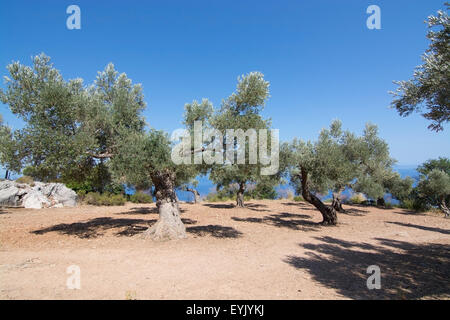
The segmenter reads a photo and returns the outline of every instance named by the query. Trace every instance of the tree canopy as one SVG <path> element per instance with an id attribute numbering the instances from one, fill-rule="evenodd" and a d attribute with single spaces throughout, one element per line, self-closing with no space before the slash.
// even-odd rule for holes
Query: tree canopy
<path id="1" fill-rule="evenodd" d="M 422 112 L 423 108 L 427 109 L 422 114 L 425 118 L 432 121 L 428 128 L 435 131 L 440 131 L 444 129 L 443 125 L 450 120 L 450 21 L 448 13 L 449 3 L 445 3 L 446 10 L 439 10 L 436 16 L 429 16 L 427 22 L 429 30 L 426 37 L 430 40 L 430 45 L 426 52 L 422 57 L 424 63 L 415 70 L 413 78 L 407 81 L 394 81 L 398 86 L 397 90 L 391 93 L 395 96 L 391 106 L 396 109 L 401 116 L 407 116 L 414 112 Z"/>

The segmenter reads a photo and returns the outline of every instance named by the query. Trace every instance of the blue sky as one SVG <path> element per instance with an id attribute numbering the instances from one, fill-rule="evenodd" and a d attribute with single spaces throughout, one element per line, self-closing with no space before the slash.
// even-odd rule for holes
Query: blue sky
<path id="1" fill-rule="evenodd" d="M 410 1 L 400 0 L 282 1 L 244 0 L 212 1 L 153 1 L 131 0 L 125 1 L 39 0 L 29 1 L 17 0 L 0 3 L 0 75 L 6 75 L 6 65 L 15 59 L 29 65 L 31 56 L 45 52 L 66 79 L 81 77 L 88 84 L 94 80 L 97 72 L 112 61 L 120 72 L 125 72 L 135 83 L 142 83 L 148 107 L 144 113 L 150 125 L 170 132 L 180 126 L 184 104 L 194 99 L 209 98 L 216 106 L 235 89 L 237 76 L 252 71 L 262 71 L 271 85 L 271 97 L 264 112 L 265 116 L 273 118 L 273 127 L 279 129 L 282 141 L 298 137 L 305 139 L 315 139 L 321 129 L 337 118 L 343 121 L 344 127 L 360 133 L 366 122 L 371 121 L 379 126 L 381 136 L 389 143 L 393 157 L 403 166 L 416 165 L 428 159 L 440 156 L 450 157 L 450 127 L 446 126 L 444 132 L 436 133 L 426 129 L 429 123 L 418 114 L 402 119 L 389 105 L 392 98 L 387 92 L 396 88 L 391 81 L 409 79 L 415 66 L 421 63 L 420 56 L 427 47 L 425 18 L 443 7 L 444 0 Z M 76 3 L 81 9 L 81 30 L 67 30 L 66 25 L 66 7 Z M 369 30 L 366 26 L 366 9 L 373 3 L 381 8 L 381 30 Z M 7 106 L 0 104 L 1 114 L 12 127 L 18 128 L 22 125 L 8 110 Z"/>

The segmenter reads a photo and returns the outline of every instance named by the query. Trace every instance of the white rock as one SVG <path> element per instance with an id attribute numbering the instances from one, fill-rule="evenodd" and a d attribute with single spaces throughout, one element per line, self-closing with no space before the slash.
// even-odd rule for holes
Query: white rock
<path id="1" fill-rule="evenodd" d="M 46 197 L 41 193 L 35 190 L 30 190 L 23 198 L 22 205 L 26 208 L 40 209 L 44 207 L 49 207 L 51 204 L 47 197 Z"/>
<path id="2" fill-rule="evenodd" d="M 0 206 L 13 207 L 37 208 L 38 209 L 45 207 L 61 207 L 68 206 L 72 207 L 77 205 L 77 194 L 72 190 L 68 188 L 62 183 L 49 183 L 35 182 L 31 185 L 17 183 L 14 181 L 5 180 L 0 182 Z"/>

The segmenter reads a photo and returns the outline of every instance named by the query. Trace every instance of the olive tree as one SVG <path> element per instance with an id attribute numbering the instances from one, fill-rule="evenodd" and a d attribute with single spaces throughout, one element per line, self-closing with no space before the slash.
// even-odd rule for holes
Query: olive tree
<path id="1" fill-rule="evenodd" d="M 426 108 L 422 115 L 427 119 L 432 121 L 428 128 L 435 131 L 443 130 L 443 124 L 447 123 L 450 119 L 450 21 L 448 13 L 449 3 L 445 3 L 446 10 L 439 10 L 436 16 L 429 16 L 427 22 L 429 30 L 427 36 L 430 41 L 430 45 L 426 52 L 422 57 L 424 63 L 415 70 L 413 79 L 406 81 L 395 81 L 398 86 L 396 92 L 391 92 L 394 96 L 391 106 L 396 109 L 401 116 L 407 116 L 414 112 L 421 112 L 424 107 Z"/>
<path id="2" fill-rule="evenodd" d="M 355 173 L 352 169 L 353 165 L 347 158 L 344 149 L 346 138 L 349 132 L 343 132 L 341 122 L 335 121 L 331 124 L 330 129 L 323 129 L 320 134 L 318 140 L 314 142 L 309 141 L 307 142 L 295 139 L 290 143 L 283 143 L 281 150 L 282 161 L 289 172 L 291 183 L 298 193 L 302 195 L 305 200 L 315 206 L 321 212 L 323 219 L 322 224 L 327 225 L 336 225 L 337 221 L 336 204 L 327 205 L 320 199 L 319 194 L 327 193 L 330 190 L 338 190 L 347 185 L 353 180 Z"/>
<path id="3" fill-rule="evenodd" d="M 418 170 L 421 175 L 417 187 L 417 193 L 420 199 L 428 205 L 435 206 L 439 208 L 444 213 L 446 217 L 450 217 L 450 159 L 446 158 L 438 158 L 440 159 L 430 160 L 419 166 Z"/>
<path id="4" fill-rule="evenodd" d="M 50 58 L 42 54 L 33 59 L 33 67 L 24 66 L 16 62 L 7 67 L 11 78 L 6 77 L 6 90 L 0 92 L 0 96 L 3 102 L 9 105 L 11 111 L 25 121 L 25 127 L 14 132 L 21 167 L 31 165 L 49 178 L 57 178 L 89 161 L 99 162 L 105 165 L 114 181 L 139 186 L 153 186 L 160 215 L 159 221 L 143 235 L 156 239 L 169 239 L 186 237 L 185 229 L 179 215 L 178 201 L 175 192 L 175 188 L 193 177 L 195 170 L 175 165 L 170 158 L 171 142 L 165 133 L 153 129 L 146 130 L 142 112 L 146 106 L 140 85 L 135 84 L 124 74 L 119 74 L 110 63 L 104 71 L 99 73 L 94 84 L 85 87 L 81 79 L 65 81 L 50 62 Z"/>
<path id="5" fill-rule="evenodd" d="M 378 137 L 378 131 L 375 125 L 367 124 L 362 135 L 358 136 L 351 132 L 342 130 L 342 125 L 340 121 L 334 120 L 328 129 L 323 129 L 315 142 L 306 142 L 296 139 L 283 145 L 280 153 L 285 164 L 291 183 L 299 194 L 308 202 L 314 205 L 321 213 L 323 217 L 323 225 L 335 225 L 337 221 L 337 211 L 344 211 L 340 197 L 340 193 L 345 188 L 350 188 L 356 191 L 361 191 L 376 199 L 384 195 L 389 182 L 394 190 L 394 184 L 398 189 L 396 177 L 391 170 L 394 160 L 390 158 L 388 146 L 385 141 Z M 333 200 L 331 205 L 325 205 L 318 195 L 328 193 L 331 189 L 333 193 Z"/>
<path id="6" fill-rule="evenodd" d="M 155 240 L 161 240 L 180 239 L 186 237 L 185 227 L 181 219 L 178 199 L 176 193 L 176 189 L 184 185 L 193 179 L 197 173 L 190 165 L 176 164 L 172 161 L 172 151 L 173 145 L 167 134 L 162 131 L 151 129 L 147 132 L 133 134 L 118 142 L 116 155 L 112 157 L 110 163 L 111 169 L 116 180 L 134 185 L 141 185 L 145 182 L 149 183 L 154 189 L 153 193 L 156 199 L 156 203 L 159 213 L 159 219 L 153 226 L 143 233 L 143 237 Z"/>
<path id="7" fill-rule="evenodd" d="M 346 151 L 350 160 L 357 164 L 357 176 L 350 186 L 355 191 L 363 193 L 369 198 L 375 200 L 379 206 L 385 206 L 384 195 L 390 193 L 399 200 L 403 200 L 408 196 L 412 189 L 413 180 L 409 177 L 402 179 L 398 173 L 393 170 L 393 166 L 397 161 L 390 156 L 389 146 L 386 141 L 378 136 L 378 129 L 376 125 L 367 123 L 362 136 L 359 137 L 353 134 L 349 135 Z"/>
<path id="8" fill-rule="evenodd" d="M 132 133 L 143 131 L 145 124 L 141 113 L 145 106 L 141 86 L 132 84 L 125 74 L 119 74 L 110 63 L 105 70 L 99 73 L 94 84 L 90 86 L 85 86 L 82 79 L 64 80 L 59 71 L 55 69 L 46 55 L 42 54 L 33 58 L 33 66 L 31 67 L 15 62 L 7 66 L 9 76 L 5 77 L 6 90 L 0 90 L 0 97 L 3 103 L 8 105 L 12 113 L 19 117 L 25 122 L 25 126 L 13 133 L 16 144 L 16 157 L 20 168 L 33 167 L 30 171 L 42 180 L 56 180 L 68 176 L 80 178 L 94 166 L 107 161 L 115 152 L 117 142 Z"/>
<path id="9" fill-rule="evenodd" d="M 209 178 L 216 184 L 218 189 L 231 184 L 237 184 L 236 199 L 236 204 L 239 208 L 244 206 L 244 194 L 248 183 L 257 183 L 262 177 L 261 171 L 263 167 L 261 161 L 255 161 L 256 154 L 250 150 L 259 144 L 257 133 L 261 130 L 267 130 L 268 136 L 267 140 L 270 144 L 266 151 L 271 154 L 275 149 L 271 142 L 272 138 L 270 130 L 271 123 L 269 119 L 265 119 L 260 115 L 269 96 L 269 84 L 260 72 L 253 72 L 238 78 L 237 90 L 223 101 L 221 107 L 215 111 L 213 105 L 205 98 L 200 104 L 196 101 L 185 106 L 184 123 L 193 141 L 196 134 L 195 123 L 200 121 L 201 131 L 213 133 L 198 145 L 191 148 L 193 156 L 212 151 L 220 163 L 206 163 L 204 167 L 209 173 Z M 276 180 L 280 178 L 277 172 L 269 176 Z"/>
<path id="10" fill-rule="evenodd" d="M 15 140 L 13 132 L 10 127 L 3 123 L 3 119 L 0 114 L 0 165 L 5 168 L 5 179 L 8 179 L 11 172 L 20 172 L 20 163 L 18 160 L 16 140 Z"/>

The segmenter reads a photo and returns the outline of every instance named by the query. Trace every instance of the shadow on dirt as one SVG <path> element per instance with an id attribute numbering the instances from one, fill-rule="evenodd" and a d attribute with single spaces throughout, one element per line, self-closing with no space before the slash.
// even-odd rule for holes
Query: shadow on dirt
<path id="1" fill-rule="evenodd" d="M 432 227 L 429 227 L 418 225 L 408 223 L 394 222 L 388 222 L 386 223 L 407 227 L 414 228 L 426 231 L 437 232 L 443 234 L 450 235 L 450 230 L 448 229 L 444 229 Z"/>
<path id="2" fill-rule="evenodd" d="M 289 256 L 283 261 L 298 269 L 306 270 L 312 276 L 313 280 L 319 282 L 327 288 L 335 289 L 339 294 L 352 299 L 416 299 L 424 297 L 435 298 L 450 295 L 450 267 L 450 249 L 448 245 L 436 244 L 413 244 L 405 242 L 387 239 L 377 239 L 379 245 L 346 241 L 328 237 L 315 237 L 323 243 L 315 244 L 299 244 L 302 248 L 306 249 L 306 257 Z M 367 280 L 373 273 L 367 274 L 367 268 L 372 265 L 380 266 L 381 276 L 381 290 L 368 290 L 367 285 Z"/>
<path id="3" fill-rule="evenodd" d="M 268 215 L 261 218 L 259 217 L 252 217 L 246 218 L 232 217 L 231 219 L 235 221 L 241 222 L 260 223 L 282 228 L 288 228 L 293 230 L 312 231 L 320 229 L 320 224 L 306 220 L 307 219 L 311 219 L 309 215 L 288 213 L 282 212 L 284 213 L 274 214 Z"/>
<path id="4" fill-rule="evenodd" d="M 200 237 L 207 236 L 211 236 L 217 238 L 237 238 L 242 237 L 243 233 L 231 227 L 218 225 L 208 225 L 206 226 L 202 226 L 186 227 L 186 231 Z"/>
<path id="5" fill-rule="evenodd" d="M 88 221 L 66 224 L 60 224 L 38 230 L 32 231 L 33 234 L 40 235 L 50 232 L 57 232 L 64 235 L 74 236 L 80 238 L 87 239 L 96 238 L 104 235 L 105 231 L 113 229 L 120 229 L 114 234 L 117 236 L 133 236 L 147 230 L 151 225 L 157 221 L 156 219 L 145 220 L 143 219 L 118 219 L 107 217 L 103 217 L 101 218 L 96 218 Z M 182 219 L 183 223 L 188 225 L 197 223 L 197 221 L 189 219 Z"/>
<path id="6" fill-rule="evenodd" d="M 206 206 L 211 208 L 220 209 L 228 209 L 235 208 L 235 205 L 231 204 L 218 204 L 204 203 L 203 206 Z"/>
<path id="7" fill-rule="evenodd" d="M 151 214 L 157 214 L 159 213 L 157 208 L 155 207 L 133 207 L 135 208 L 131 208 L 130 211 L 116 213 L 116 214 L 121 215 L 133 215 L 144 214 L 142 215 Z M 182 213 L 186 212 L 186 209 L 184 209 L 180 208 L 180 213 Z"/>

